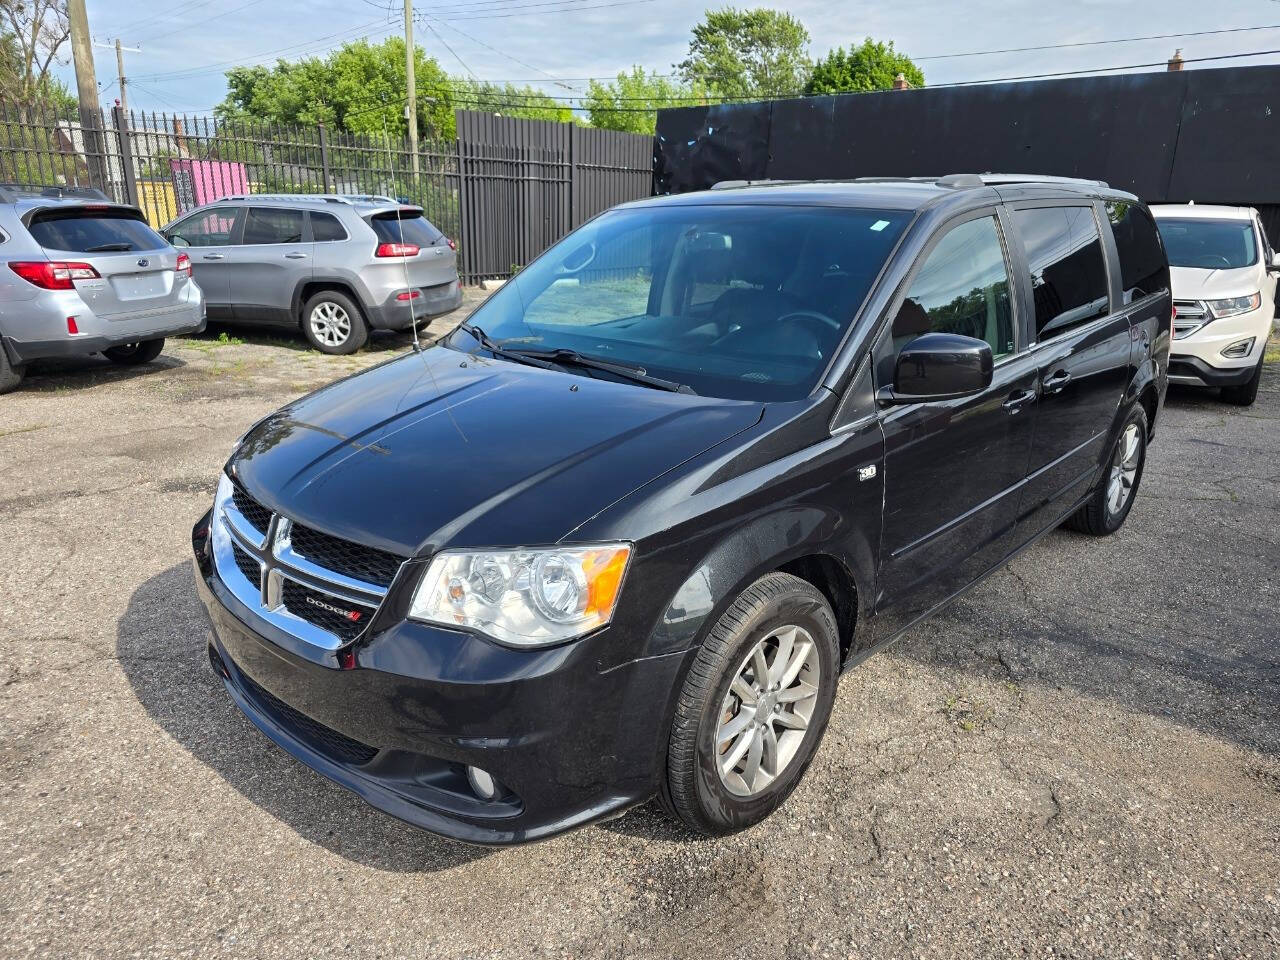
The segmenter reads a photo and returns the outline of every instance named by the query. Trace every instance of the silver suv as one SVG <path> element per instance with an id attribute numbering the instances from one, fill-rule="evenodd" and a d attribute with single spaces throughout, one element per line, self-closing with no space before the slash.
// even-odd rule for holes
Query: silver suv
<path id="1" fill-rule="evenodd" d="M 131 365 L 150 362 L 160 354 L 166 337 L 204 329 L 203 295 L 191 276 L 190 259 L 153 230 L 136 207 L 111 203 L 98 191 L 0 185 L 0 393 L 18 386 L 29 360 L 102 353 L 116 363 Z"/>
<path id="2" fill-rule="evenodd" d="M 197 209 L 167 225 L 162 232 L 177 247 L 189 250 L 197 279 L 206 295 L 210 320 L 278 323 L 298 327 L 314 347 L 329 354 L 352 354 L 366 342 L 369 329 L 407 330 L 412 324 L 458 308 L 461 298 L 454 243 L 426 219 L 420 207 L 403 205 L 388 197 L 361 195 L 257 195 L 228 197 Z"/>

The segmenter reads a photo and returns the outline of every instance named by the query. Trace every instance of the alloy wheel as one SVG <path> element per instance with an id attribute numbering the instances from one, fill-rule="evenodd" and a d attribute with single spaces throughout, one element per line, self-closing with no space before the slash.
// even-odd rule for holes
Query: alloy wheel
<path id="1" fill-rule="evenodd" d="M 1132 496 L 1141 458 L 1141 444 L 1140 429 L 1137 423 L 1129 423 L 1125 428 L 1118 443 L 1110 469 L 1107 497 L 1107 508 L 1112 516 L 1117 516 L 1123 511 Z"/>
<path id="2" fill-rule="evenodd" d="M 781 775 L 797 754 L 807 732 L 817 701 L 821 666 L 817 647 L 811 635 L 800 626 L 788 625 L 777 628 L 754 645 L 739 666 L 722 702 L 716 734 L 715 755 L 721 782 L 730 793 L 740 797 L 752 797 L 762 792 Z"/>
<path id="3" fill-rule="evenodd" d="M 352 326 L 350 317 L 343 307 L 331 301 L 325 301 L 318 304 L 312 309 L 309 319 L 310 328 L 318 341 L 328 347 L 341 347 L 351 335 Z"/>

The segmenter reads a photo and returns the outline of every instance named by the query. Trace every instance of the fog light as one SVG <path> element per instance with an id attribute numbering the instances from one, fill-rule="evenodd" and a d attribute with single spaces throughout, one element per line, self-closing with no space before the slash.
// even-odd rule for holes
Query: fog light
<path id="1" fill-rule="evenodd" d="M 480 768 L 473 766 L 468 766 L 466 772 L 468 781 L 472 789 L 480 799 L 488 801 L 495 799 L 499 792 L 499 784 L 492 775 Z"/>
<path id="2" fill-rule="evenodd" d="M 1238 341 L 1230 345 L 1221 351 L 1221 355 L 1226 358 L 1239 358 L 1246 357 L 1251 351 L 1255 342 L 1256 338 L 1249 338 L 1244 340 Z"/>

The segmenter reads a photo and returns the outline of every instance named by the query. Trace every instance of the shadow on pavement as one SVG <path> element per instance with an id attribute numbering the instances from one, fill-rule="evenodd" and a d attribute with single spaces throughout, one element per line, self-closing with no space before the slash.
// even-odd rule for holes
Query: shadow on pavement
<path id="1" fill-rule="evenodd" d="M 24 379 L 18 391 L 48 392 L 91 389 L 106 384 L 126 381 L 184 367 L 186 362 L 163 352 L 160 357 L 150 363 L 133 366 L 120 365 L 99 354 L 86 355 L 69 358 L 36 360 L 27 365 Z"/>
<path id="2" fill-rule="evenodd" d="M 452 868 L 484 857 L 493 851 L 449 841 L 408 825 L 369 807 L 362 800 L 303 766 L 274 745 L 239 712 L 210 668 L 206 647 L 209 625 L 195 590 L 191 565 L 182 562 L 145 582 L 134 593 L 118 625 L 117 649 L 120 665 L 139 701 L 159 726 L 242 795 L 305 838 L 345 858 L 377 869 L 399 872 L 431 872 Z"/>

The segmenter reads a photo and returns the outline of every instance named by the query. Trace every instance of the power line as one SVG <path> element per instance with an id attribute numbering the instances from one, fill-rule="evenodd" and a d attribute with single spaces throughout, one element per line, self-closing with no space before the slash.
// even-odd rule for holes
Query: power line
<path id="1" fill-rule="evenodd" d="M 1252 32 L 1267 30 L 1280 29 L 1280 24 L 1259 26 L 1232 28 L 1120 38 L 987 50 L 912 57 L 914 61 L 925 61 L 1061 49 L 1118 44 L 1134 42 Z"/>
<path id="2" fill-rule="evenodd" d="M 518 12 L 496 12 L 485 14 L 458 16 L 450 14 L 449 19 L 455 21 L 485 20 L 570 12 L 576 13 L 582 11 L 627 6 L 655 2 L 655 0 L 615 0 L 615 2 L 601 3 L 563 7 L 559 9 L 537 11 L 537 13 Z M 561 3 L 575 2 L 573 0 L 560 0 Z M 530 4 L 526 6 L 541 6 L 544 4 Z"/>
<path id="3" fill-rule="evenodd" d="M 264 0 L 247 0 L 247 2 L 220 13 L 214 13 L 204 18 L 201 22 L 201 29 L 208 22 L 240 11 L 263 1 Z M 145 42 L 171 35 L 174 30 L 167 29 L 158 33 L 143 37 L 139 42 Z M 173 13 L 152 22 L 162 22 L 175 18 Z"/>
<path id="4" fill-rule="evenodd" d="M 428 20 L 424 20 L 423 24 L 441 43 L 450 54 L 454 57 L 467 73 L 469 73 L 475 80 L 479 81 L 478 77 L 465 61 L 459 56 Z"/>
<path id="5" fill-rule="evenodd" d="M 436 18 L 439 23 L 447 27 L 470 41 L 487 49 L 528 69 L 532 70 L 545 76 L 568 89 L 574 89 L 564 81 L 550 73 L 524 61 L 477 38 L 455 26 L 447 19 Z"/>
<path id="6" fill-rule="evenodd" d="M 517 2 L 517 0 L 486 0 L 481 4 L 467 5 L 460 7 L 450 7 L 432 8 L 431 14 L 418 14 L 419 18 L 427 16 L 446 17 L 453 19 L 495 19 L 501 16 L 516 16 L 520 14 L 506 12 L 512 11 L 555 6 L 564 9 L 543 11 L 547 13 L 567 12 L 605 7 L 622 6 L 653 2 L 655 0 L 619 0 L 615 2 L 586 5 L 590 0 L 540 0 L 530 3 Z M 481 10 L 480 6 L 490 6 L 491 10 Z"/>

